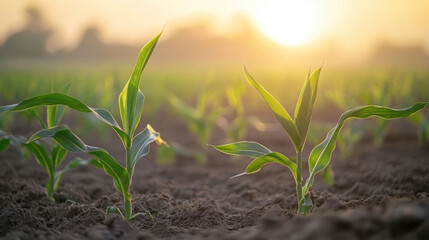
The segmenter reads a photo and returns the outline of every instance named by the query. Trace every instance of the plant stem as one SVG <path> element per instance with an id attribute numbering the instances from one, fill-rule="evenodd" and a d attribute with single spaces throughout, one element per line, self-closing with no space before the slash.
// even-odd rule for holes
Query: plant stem
<path id="1" fill-rule="evenodd" d="M 125 218 L 129 221 L 132 215 L 132 207 L 131 196 L 128 191 L 127 193 L 123 193 L 124 202 Z M 130 148 L 126 148 L 126 168 L 128 173 L 129 181 L 129 185 L 131 185 L 131 181 L 133 173 L 133 165 L 131 161 L 131 152 Z"/>
<path id="2" fill-rule="evenodd" d="M 132 207 L 131 198 L 129 194 L 127 195 L 129 196 L 125 196 L 124 194 L 124 205 L 125 213 L 125 217 L 127 220 L 131 220 L 130 219 L 132 215 Z"/>
<path id="3" fill-rule="evenodd" d="M 302 152 L 300 149 L 297 153 L 297 179 L 296 184 L 297 182 L 296 188 L 298 205 L 298 209 L 297 213 L 300 214 L 301 214 L 301 207 L 303 202 L 302 187 Z"/>
<path id="4" fill-rule="evenodd" d="M 126 150 L 126 167 L 128 174 L 129 179 L 133 178 L 132 177 L 132 168 L 131 155 L 131 151 L 128 147 Z"/>
<path id="5" fill-rule="evenodd" d="M 54 193 L 54 176 L 51 174 L 49 174 L 49 178 L 48 183 L 46 186 L 47 194 L 49 199 L 53 202 L 55 202 L 54 195 L 53 197 Z"/>
<path id="6" fill-rule="evenodd" d="M 48 198 L 53 202 L 55 202 L 54 195 L 53 197 L 55 189 L 54 188 L 55 183 L 54 182 L 55 171 L 51 169 L 48 169 L 48 183 L 47 183 L 45 188 L 46 188 Z"/>

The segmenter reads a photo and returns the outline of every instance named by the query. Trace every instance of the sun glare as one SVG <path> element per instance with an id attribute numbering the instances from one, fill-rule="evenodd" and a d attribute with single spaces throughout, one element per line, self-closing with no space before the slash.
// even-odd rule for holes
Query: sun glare
<path id="1" fill-rule="evenodd" d="M 264 33 L 270 38 L 279 43 L 290 46 L 295 46 L 302 45 L 309 42 L 314 39 L 317 30 L 316 21 L 316 10 L 314 5 L 309 1 L 266 1 L 256 9 L 253 14 L 256 24 L 260 29 Z"/>

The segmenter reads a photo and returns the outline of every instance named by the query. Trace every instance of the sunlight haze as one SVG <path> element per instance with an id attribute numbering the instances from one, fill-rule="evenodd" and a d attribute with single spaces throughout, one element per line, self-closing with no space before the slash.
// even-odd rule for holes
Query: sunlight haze
<path id="1" fill-rule="evenodd" d="M 210 25 L 209 29 L 213 34 L 226 37 L 233 37 L 236 32 L 242 30 L 233 25 L 238 16 L 246 19 L 254 26 L 256 31 L 285 47 L 301 49 L 316 49 L 320 48 L 346 56 L 359 58 L 368 55 L 374 47 L 380 44 L 389 43 L 400 46 L 414 45 L 429 49 L 429 1 L 407 1 L 403 0 L 393 1 L 386 0 L 378 1 L 336 1 L 330 0 L 310 1 L 275 1 L 251 0 L 247 1 L 231 0 L 203 1 L 181 0 L 172 1 L 162 0 L 157 1 L 141 0 L 116 1 L 112 0 L 73 1 L 59 0 L 55 1 L 47 0 L 20 0 L 10 1 L 0 0 L 0 44 L 4 42 L 8 35 L 17 31 L 25 25 L 25 7 L 32 6 L 39 8 L 43 15 L 43 19 L 54 31 L 47 41 L 47 50 L 71 49 L 77 46 L 85 28 L 89 26 L 98 28 L 104 41 L 112 43 L 137 44 L 158 32 L 166 25 L 166 30 L 161 41 L 168 39 L 171 35 L 187 26 L 204 23 Z"/>

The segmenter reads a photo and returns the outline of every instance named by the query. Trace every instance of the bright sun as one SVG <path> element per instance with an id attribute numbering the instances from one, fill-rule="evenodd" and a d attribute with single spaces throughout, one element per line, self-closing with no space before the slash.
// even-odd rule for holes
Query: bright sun
<path id="1" fill-rule="evenodd" d="M 253 15 L 256 24 L 260 29 L 264 33 L 269 37 L 278 43 L 290 46 L 295 46 L 302 45 L 311 41 L 315 37 L 317 29 L 316 22 L 316 12 L 315 6 L 308 1 L 298 0 L 292 1 L 286 0 L 288 1 L 266 1 L 255 10 Z"/>

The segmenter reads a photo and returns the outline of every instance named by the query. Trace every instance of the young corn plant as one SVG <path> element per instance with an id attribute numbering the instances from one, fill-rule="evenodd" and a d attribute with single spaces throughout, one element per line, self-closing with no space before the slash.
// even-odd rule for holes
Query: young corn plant
<path id="1" fill-rule="evenodd" d="M 171 96 L 169 99 L 171 105 L 181 116 L 186 122 L 191 132 L 197 137 L 198 143 L 198 149 L 194 156 L 197 162 L 201 163 L 205 162 L 207 157 L 205 151 L 207 143 L 211 136 L 212 130 L 216 120 L 220 114 L 217 104 L 213 95 L 208 93 L 200 95 L 197 107 L 193 108 L 185 103 L 175 96 Z"/>
<path id="2" fill-rule="evenodd" d="M 91 155 L 97 159 L 99 166 L 103 167 L 106 173 L 112 177 L 115 188 L 122 194 L 124 202 L 124 213 L 116 206 L 109 207 L 106 212 L 106 216 L 111 213 L 117 211 L 128 221 L 133 221 L 137 216 L 144 215 L 151 215 L 147 212 L 133 214 L 132 209 L 132 197 L 130 193 L 130 188 L 136 164 L 141 158 L 149 153 L 149 146 L 151 142 L 164 143 L 157 132 L 149 125 L 142 131 L 136 135 L 133 135 L 140 121 L 143 108 L 144 96 L 140 90 L 139 85 L 142 72 L 148 61 L 161 34 L 160 33 L 143 47 L 138 57 L 136 65 L 130 78 L 119 96 L 119 106 L 122 123 L 122 128 L 117 122 L 109 111 L 99 108 L 93 108 L 89 107 L 79 100 L 68 95 L 59 93 L 46 94 L 27 99 L 19 103 L 0 107 L 0 113 L 7 111 L 17 111 L 29 109 L 37 106 L 46 105 L 50 106 L 57 105 L 65 105 L 77 111 L 95 114 L 98 119 L 112 127 L 122 141 L 126 154 L 126 166 L 124 167 L 105 150 L 101 148 L 87 145 L 68 128 L 64 126 L 54 127 L 42 130 L 34 134 L 27 142 L 28 145 L 45 138 L 51 138 L 60 146 L 64 149 L 71 152 L 86 153 Z"/>
<path id="3" fill-rule="evenodd" d="M 305 183 L 303 183 L 302 172 L 302 153 L 305 143 L 311 119 L 313 106 L 316 98 L 318 81 L 321 69 L 321 67 L 307 77 L 296 105 L 294 121 L 277 100 L 255 80 L 245 68 L 245 74 L 248 81 L 252 87 L 254 87 L 269 106 L 291 140 L 297 153 L 296 160 L 292 160 L 280 153 L 272 151 L 257 142 L 244 141 L 223 145 L 213 147 L 224 153 L 232 155 L 246 156 L 254 158 L 244 172 L 232 177 L 236 177 L 257 172 L 265 165 L 269 163 L 278 163 L 288 168 L 294 177 L 296 182 L 296 191 L 298 207 L 297 214 L 302 215 L 306 215 L 310 213 L 313 207 L 310 195 L 310 189 L 313 184 L 315 176 L 326 168 L 330 161 L 332 153 L 335 148 L 337 138 L 344 123 L 347 119 L 354 118 L 367 118 L 373 116 L 389 119 L 402 117 L 406 117 L 424 108 L 427 103 L 416 103 L 409 107 L 401 109 L 393 109 L 386 107 L 370 105 L 356 107 L 343 113 L 335 126 L 329 132 L 324 140 L 312 150 L 308 159 L 309 175 Z"/>
<path id="4" fill-rule="evenodd" d="M 90 163 L 94 163 L 93 159 L 86 160 L 79 158 L 75 158 L 69 162 L 66 166 L 59 170 L 57 168 L 66 156 L 67 152 L 63 147 L 54 142 L 46 143 L 46 141 L 37 141 L 27 142 L 22 137 L 10 135 L 0 133 L 0 151 L 5 150 L 11 142 L 15 145 L 20 145 L 33 154 L 37 161 L 48 173 L 48 182 L 45 187 L 48 198 L 52 201 L 55 201 L 54 194 L 57 191 L 61 177 L 66 172 L 78 166 L 88 165 Z M 47 108 L 46 125 L 38 112 L 33 109 L 30 109 L 32 114 L 38 119 L 42 129 L 46 129 L 56 127 L 62 119 L 64 112 L 64 106 L 48 106 Z M 68 92 L 70 85 L 68 85 L 61 91 L 64 93 Z M 50 148 L 50 154 L 47 153 Z"/>

